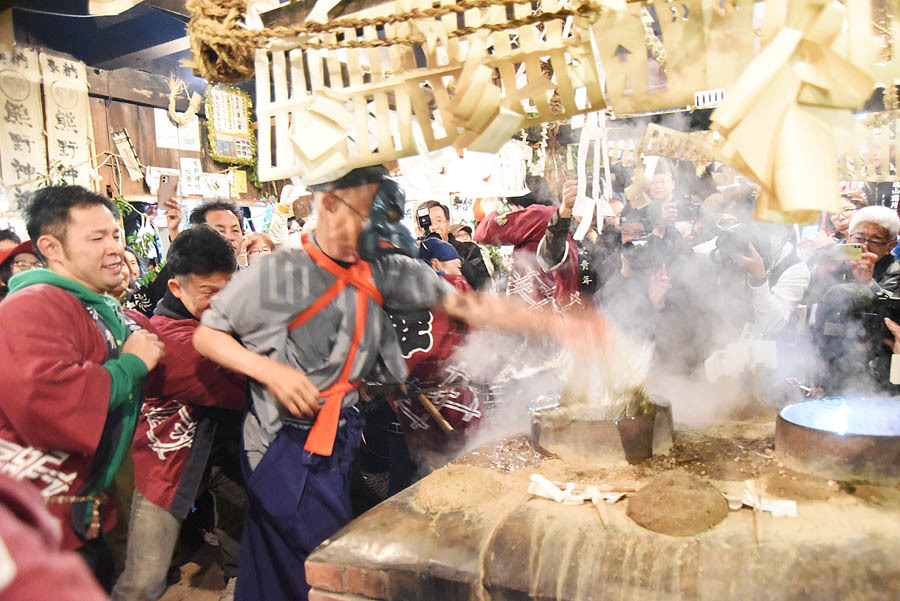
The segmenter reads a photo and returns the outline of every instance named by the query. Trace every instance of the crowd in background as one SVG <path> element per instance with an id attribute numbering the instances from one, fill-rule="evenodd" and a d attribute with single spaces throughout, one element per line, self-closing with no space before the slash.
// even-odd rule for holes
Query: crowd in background
<path id="1" fill-rule="evenodd" d="M 0 321 L 5 385 L 0 434 L 4 477 L 36 481 L 45 498 L 63 499 L 47 507 L 65 526 L 62 534 L 48 535 L 45 517 L 36 509 L 17 518 L 28 535 L 29 554 L 39 547 L 62 569 L 78 573 L 79 565 L 55 560 L 58 545 L 78 552 L 113 599 L 158 599 L 168 585 L 173 554 L 191 514 L 208 502 L 211 518 L 196 529 L 220 547 L 231 594 L 241 551 L 241 515 L 247 502 L 245 478 L 257 465 L 242 463 L 241 434 L 255 378 L 237 374 L 195 349 L 193 338 L 201 323 L 232 325 L 231 307 L 247 300 L 244 291 L 212 301 L 242 269 L 259 271 L 308 246 L 317 226 L 279 212 L 269 233 L 245 231 L 245 213 L 228 202 L 207 203 L 193 210 L 183 232 L 181 208 L 171 200 L 164 205 L 169 226 L 165 264 L 152 266 L 134 248 L 124 246 L 116 206 L 107 199 L 76 187 L 53 187 L 36 192 L 25 214 L 30 239 L 23 241 L 12 230 L 0 230 Z M 892 320 L 900 282 L 897 242 L 900 219 L 888 196 L 849 182 L 841 191 L 841 212 L 825 216 L 813 229 L 753 222 L 754 187 L 726 168 L 659 159 L 652 174 L 617 167 L 602 216 L 574 216 L 578 185 L 528 177 L 529 194 L 504 199 L 504 206 L 477 223 L 452 223 L 450 207 L 432 200 L 416 205 L 416 258 L 437 276 L 427 287 L 482 299 L 477 292 L 513 296 L 535 312 L 600 312 L 617 328 L 654 344 L 657 364 L 669 371 L 717 378 L 754 376 L 763 394 L 777 402 L 803 397 L 893 390 L 888 374 L 898 328 Z M 354 514 L 410 484 L 434 455 L 461 449 L 484 415 L 485 392 L 453 360 L 471 329 L 452 310 L 420 300 L 385 308 L 409 376 L 401 385 L 361 385 L 367 447 L 355 468 Z M 127 543 L 115 549 L 102 537 L 114 516 L 106 495 L 128 454 L 135 470 L 123 487 L 131 499 Z M 774 343 L 778 359 L 726 366 L 721 353 L 736 341 Z M 104 599 L 103 590 L 81 577 L 73 598 Z M 268 306 L 263 302 L 254 318 L 241 312 L 242 328 L 249 318 L 263 332 Z M 498 261 L 490 246 L 513 247 L 509 261 Z M 0 497 L 16 500 L 16 487 L 0 481 Z M 351 270 L 354 262 L 332 257 L 340 270 Z M 583 236 L 574 239 L 582 219 L 592 219 Z M 265 416 L 249 408 L 265 432 Z M 0 518 L 0 537 L 9 531 Z"/>

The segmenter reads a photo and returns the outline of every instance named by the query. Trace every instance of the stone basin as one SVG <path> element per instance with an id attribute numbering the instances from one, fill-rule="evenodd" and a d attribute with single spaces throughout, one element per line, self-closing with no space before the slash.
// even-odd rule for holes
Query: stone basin
<path id="1" fill-rule="evenodd" d="M 659 398 L 653 400 L 647 413 L 639 416 L 605 420 L 593 419 L 572 419 L 568 417 L 558 417 L 559 408 L 532 412 L 532 442 L 541 450 L 564 459 L 584 463 L 601 463 L 623 460 L 634 465 L 655 456 L 666 454 L 672 446 L 674 433 L 671 404 Z"/>
<path id="2" fill-rule="evenodd" d="M 621 461 L 591 468 L 543 458 L 516 471 L 501 473 L 460 461 L 436 472 L 365 513 L 320 546 L 310 557 L 306 567 L 313 601 L 469 601 L 582 601 L 607 599 L 645 601 L 879 601 L 896 598 L 900 579 L 900 494 L 898 487 L 868 485 L 842 489 L 836 483 L 791 471 L 773 455 L 774 423 L 770 418 L 764 422 L 740 423 L 682 432 L 671 453 L 634 466 Z M 750 478 L 763 498 L 794 499 L 798 504 L 799 518 L 776 518 L 766 513 L 759 516 L 758 532 L 750 509 L 734 511 L 713 528 L 691 537 L 672 537 L 645 530 L 626 516 L 627 500 L 607 506 L 608 522 L 605 526 L 592 505 L 567 506 L 526 495 L 528 476 L 537 471 L 555 479 L 639 487 L 655 475 L 675 467 L 699 475 L 730 496 L 739 496 Z M 461 497 L 478 494 L 478 486 L 449 486 L 445 510 L 422 504 L 422 492 L 448 473 L 463 469 L 488 471 L 496 488 L 483 494 L 484 503 L 458 504 Z"/>

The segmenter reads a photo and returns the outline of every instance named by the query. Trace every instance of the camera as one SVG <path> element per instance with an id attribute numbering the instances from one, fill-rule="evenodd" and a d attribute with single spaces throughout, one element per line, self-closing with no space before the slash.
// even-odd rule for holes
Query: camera
<path id="1" fill-rule="evenodd" d="M 892 334 L 885 324 L 884 319 L 889 318 L 894 321 L 900 323 L 900 298 L 894 298 L 884 293 L 880 293 L 875 295 L 872 301 L 871 308 L 867 311 L 862 312 L 861 317 L 865 329 L 875 340 L 879 341 L 893 338 Z"/>
<path id="2" fill-rule="evenodd" d="M 678 221 L 691 221 L 691 222 L 699 220 L 701 203 L 691 200 L 689 201 L 683 202 L 678 205 Z M 688 194 L 686 198 L 691 198 Z"/>
<path id="3" fill-rule="evenodd" d="M 761 257 L 767 257 L 771 251 L 769 239 L 761 229 L 752 224 L 742 224 L 733 229 L 721 231 L 717 238 L 715 256 L 721 263 L 730 263 L 736 255 L 749 255 L 749 247 L 752 243 Z"/>
<path id="4" fill-rule="evenodd" d="M 430 215 L 429 208 L 423 207 L 416 210 L 416 219 L 419 226 L 422 229 L 427 233 L 429 232 L 432 223 Z"/>

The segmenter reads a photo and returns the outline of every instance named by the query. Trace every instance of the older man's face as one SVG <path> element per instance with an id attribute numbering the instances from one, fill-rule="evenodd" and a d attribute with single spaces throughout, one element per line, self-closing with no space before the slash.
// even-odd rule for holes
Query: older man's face
<path id="1" fill-rule="evenodd" d="M 871 222 L 862 222 L 857 224 L 850 232 L 850 242 L 863 245 L 863 251 L 875 254 L 879 260 L 891 252 L 897 243 L 896 238 L 891 238 L 883 227 Z"/>
<path id="2" fill-rule="evenodd" d="M 324 192 L 322 196 L 330 196 L 334 202 L 330 204 L 331 209 L 327 214 L 320 217 L 317 231 L 329 238 L 332 246 L 332 258 L 342 261 L 353 262 L 359 259 L 358 248 L 359 237 L 366 223 L 379 184 L 367 184 L 358 187 Z"/>
<path id="3" fill-rule="evenodd" d="M 652 178 L 650 182 L 650 195 L 654 201 L 661 202 L 670 200 L 675 187 L 675 182 L 673 178 L 668 175 L 661 173 L 657 173 Z"/>

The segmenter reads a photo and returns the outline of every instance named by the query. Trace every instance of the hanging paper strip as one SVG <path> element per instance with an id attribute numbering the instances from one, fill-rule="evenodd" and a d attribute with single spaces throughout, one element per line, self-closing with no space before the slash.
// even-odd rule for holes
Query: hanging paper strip
<path id="1" fill-rule="evenodd" d="M 30 48 L 1 46 L 0 51 L 0 178 L 12 211 L 18 211 L 22 202 L 38 185 L 47 173 L 47 161 L 43 131 L 43 116 L 40 85 L 41 81 L 38 52 Z"/>
<path id="2" fill-rule="evenodd" d="M 40 57 L 41 72 L 43 81 L 49 165 L 53 182 L 63 180 L 67 183 L 92 188 L 91 175 L 92 168 L 89 138 L 92 134 L 89 124 L 88 90 L 85 66 L 80 62 L 41 52 Z"/>
<path id="3" fill-rule="evenodd" d="M 211 157 L 216 161 L 233 164 L 252 165 L 255 155 L 255 140 L 250 127 L 250 115 L 251 101 L 248 94 L 236 88 L 219 86 L 207 88 L 206 95 L 208 130 Z"/>

